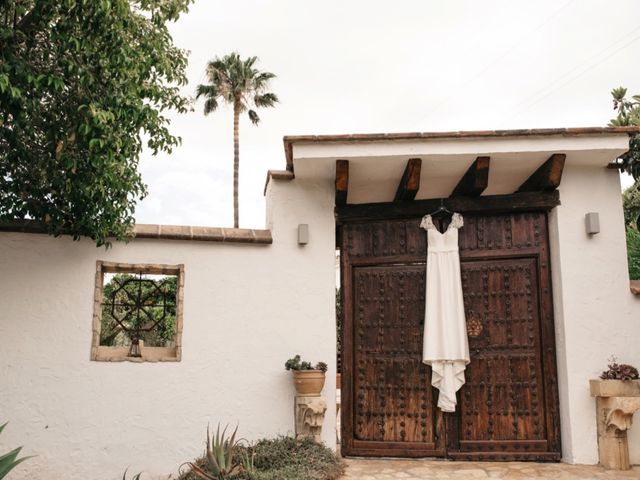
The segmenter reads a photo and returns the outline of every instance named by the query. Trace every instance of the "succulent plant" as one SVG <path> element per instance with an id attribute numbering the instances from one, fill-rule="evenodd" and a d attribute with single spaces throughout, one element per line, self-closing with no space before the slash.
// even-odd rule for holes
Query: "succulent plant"
<path id="1" fill-rule="evenodd" d="M 292 358 L 291 358 L 285 362 L 285 368 L 287 371 L 314 370 L 319 370 L 323 372 L 326 372 L 328 368 L 326 362 L 318 362 L 314 367 L 311 362 L 305 361 L 301 361 L 300 355 L 296 355 Z"/>
<path id="2" fill-rule="evenodd" d="M 639 373 L 636 367 L 626 364 L 618 364 L 615 358 L 616 357 L 612 357 L 608 366 L 608 369 L 602 372 L 599 379 L 608 380 L 624 380 L 622 381 L 639 379 Z"/>
<path id="3" fill-rule="evenodd" d="M 318 362 L 315 367 L 315 370 L 318 370 L 326 373 L 328 369 L 328 365 L 324 362 Z"/>
<path id="4" fill-rule="evenodd" d="M 136 474 L 132 477 L 131 476 L 131 480 L 140 480 L 141 478 L 142 473 L 141 472 Z M 122 480 L 127 480 L 127 475 L 128 469 L 124 472 Z"/>
<path id="5" fill-rule="evenodd" d="M 207 431 L 206 451 L 205 455 L 208 472 L 194 463 L 189 462 L 192 471 L 196 476 L 205 480 L 224 480 L 232 477 L 238 474 L 242 469 L 241 465 L 236 457 L 238 443 L 235 439 L 238 427 L 237 426 L 230 438 L 226 438 L 227 426 L 220 434 L 220 425 L 218 424 L 217 430 L 215 436 L 210 435 L 208 426 Z"/>

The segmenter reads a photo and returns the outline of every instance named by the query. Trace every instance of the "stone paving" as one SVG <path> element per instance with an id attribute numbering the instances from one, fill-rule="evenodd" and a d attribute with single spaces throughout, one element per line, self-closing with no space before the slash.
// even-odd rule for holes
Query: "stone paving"
<path id="1" fill-rule="evenodd" d="M 598 466 L 570 465 L 559 463 L 491 462 L 461 462 L 422 460 L 374 459 L 345 459 L 346 469 L 343 479 L 374 480 L 455 480 L 495 479 L 512 480 L 536 479 L 545 480 L 561 480 L 640 479 L 640 465 L 628 471 L 618 471 L 606 470 Z"/>

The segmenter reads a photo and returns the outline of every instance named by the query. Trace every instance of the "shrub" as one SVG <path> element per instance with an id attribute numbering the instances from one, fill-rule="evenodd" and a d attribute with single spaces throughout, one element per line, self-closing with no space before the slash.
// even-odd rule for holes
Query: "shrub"
<path id="1" fill-rule="evenodd" d="M 317 444 L 309 439 L 299 441 L 291 437 L 279 437 L 274 439 L 264 439 L 259 441 L 251 447 L 242 445 L 238 447 L 238 455 L 242 457 L 245 451 L 253 460 L 253 472 L 244 467 L 238 474 L 232 477 L 236 480 L 336 480 L 343 474 L 343 466 L 335 454 L 325 446 Z M 180 475 L 179 480 L 200 480 L 191 471 Z M 206 470 L 207 458 L 203 457 L 192 462 Z"/>

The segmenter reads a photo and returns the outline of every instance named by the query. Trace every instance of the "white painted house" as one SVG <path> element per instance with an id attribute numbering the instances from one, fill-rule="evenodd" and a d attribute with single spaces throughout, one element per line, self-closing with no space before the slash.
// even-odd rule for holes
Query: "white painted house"
<path id="1" fill-rule="evenodd" d="M 119 478 L 126 467 L 162 478 L 202 452 L 206 423 L 239 423 L 240 434 L 249 439 L 293 432 L 293 384 L 282 364 L 294 354 L 329 364 L 329 378 L 336 374 L 335 250 L 341 248 L 344 323 L 342 385 L 342 451 L 352 455 L 431 456 L 460 459 L 559 461 L 586 464 L 598 463 L 595 403 L 589 392 L 589 379 L 598 377 L 612 353 L 625 363 L 640 364 L 640 299 L 630 292 L 618 170 L 607 167 L 628 148 L 630 128 L 571 129 L 303 137 L 285 137 L 286 171 L 269 173 L 266 186 L 267 230 L 139 225 L 134 240 L 105 251 L 90 241 L 48 237 L 30 222 L 4 225 L 0 237 L 0 419 L 11 421 L 0 437 L 0 452 L 25 444 L 25 453 L 38 455 L 13 471 L 15 480 L 52 478 L 105 480 Z M 456 413 L 443 415 L 435 406 L 428 368 L 420 363 L 421 327 L 424 316 L 424 268 L 427 243 L 419 219 L 441 204 L 464 215 L 460 246 L 471 359 Z M 174 339 L 160 346 L 141 345 L 142 357 L 130 357 L 130 348 L 103 345 L 101 315 L 109 297 L 102 289 L 118 273 L 176 276 L 178 286 Z M 328 446 L 335 447 L 335 382 L 327 380 L 323 393 L 329 404 L 321 436 Z M 631 463 L 640 463 L 640 428 L 629 433 Z M 585 213 L 598 213 L 599 232 L 586 233 Z M 299 244 L 299 224 L 309 228 L 308 244 Z"/>

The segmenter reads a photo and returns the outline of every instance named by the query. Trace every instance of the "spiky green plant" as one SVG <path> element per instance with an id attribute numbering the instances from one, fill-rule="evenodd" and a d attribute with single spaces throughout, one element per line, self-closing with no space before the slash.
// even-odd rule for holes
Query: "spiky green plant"
<path id="1" fill-rule="evenodd" d="M 207 480 L 224 480 L 232 477 L 241 472 L 241 466 L 236 457 L 238 443 L 235 439 L 238 427 L 236 427 L 230 438 L 226 438 L 227 425 L 220 434 L 220 424 L 218 424 L 215 436 L 210 435 L 209 426 L 207 428 L 206 453 L 205 452 L 206 464 L 211 473 L 206 471 L 195 463 L 189 462 L 192 472 L 200 478 Z"/>
<path id="2" fill-rule="evenodd" d="M 139 472 L 130 479 L 133 480 L 140 480 L 141 478 L 141 472 Z M 128 469 L 124 472 L 122 479 L 123 480 L 127 480 L 126 475 L 127 475 Z"/>
<path id="3" fill-rule="evenodd" d="M 240 462 L 243 472 L 252 478 L 255 476 L 256 470 L 254 463 L 255 457 L 255 446 L 253 445 L 247 444 L 247 446 L 239 450 Z"/>
<path id="4" fill-rule="evenodd" d="M 32 457 L 24 457 L 19 459 L 17 458 L 22 448 L 23 447 L 19 447 L 5 454 L 0 456 L 0 479 L 5 478 L 11 470 L 24 461 Z M 6 423 L 0 426 L 0 433 L 1 433 L 8 423 Z"/>

